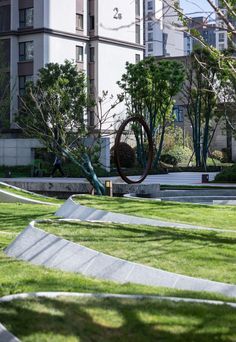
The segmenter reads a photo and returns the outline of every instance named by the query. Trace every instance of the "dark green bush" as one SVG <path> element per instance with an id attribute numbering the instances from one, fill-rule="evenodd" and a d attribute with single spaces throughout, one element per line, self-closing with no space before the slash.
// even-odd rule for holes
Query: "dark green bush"
<path id="1" fill-rule="evenodd" d="M 233 166 L 226 169 L 221 172 L 215 177 L 215 181 L 218 182 L 227 182 L 236 183 L 236 165 L 233 165 Z"/>
<path id="2" fill-rule="evenodd" d="M 161 155 L 161 161 L 167 164 L 169 164 L 175 166 L 179 163 L 178 162 L 175 156 L 172 155 L 168 153 L 166 154 Z"/>
<path id="3" fill-rule="evenodd" d="M 118 146 L 118 154 L 120 162 L 121 167 L 123 167 L 130 168 L 134 166 L 135 160 L 135 152 L 133 148 L 128 144 L 124 142 L 121 142 Z M 114 145 L 111 150 L 111 162 L 114 162 Z"/>

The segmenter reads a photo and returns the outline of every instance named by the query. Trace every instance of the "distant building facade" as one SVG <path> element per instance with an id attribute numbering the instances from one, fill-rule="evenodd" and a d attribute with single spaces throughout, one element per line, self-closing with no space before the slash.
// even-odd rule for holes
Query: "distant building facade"
<path id="1" fill-rule="evenodd" d="M 173 7 L 176 1 L 172 0 L 165 1 L 161 0 L 144 0 L 145 18 L 145 56 L 182 56 L 184 53 L 184 33 L 180 28 L 181 24 L 178 18 L 177 12 L 175 11 Z"/>
<path id="2" fill-rule="evenodd" d="M 4 127 L 0 127 L 2 131 L 0 142 L 0 164 L 11 165 L 20 164 L 24 165 L 30 163 L 32 159 L 32 150 L 40 145 L 37 141 L 33 141 L 20 139 L 14 123 L 14 115 L 18 109 L 18 96 L 24 94 L 26 82 L 37 79 L 38 70 L 50 62 L 64 63 L 65 59 L 76 62 L 78 69 L 84 70 L 90 83 L 90 90 L 96 98 L 102 95 L 102 91 L 108 91 L 115 96 L 120 90 L 116 83 L 124 72 L 126 62 L 135 63 L 143 58 L 144 51 L 143 40 L 143 0 L 137 0 L 131 1 L 123 0 L 0 0 L 0 42 L 4 42 L 7 59 L 7 67 L 11 82 L 11 104 L 8 115 L 10 127 L 4 135 Z M 86 117 L 89 125 L 94 125 L 94 114 L 91 110 Z M 117 110 L 122 113 L 125 109 L 123 104 Z"/>

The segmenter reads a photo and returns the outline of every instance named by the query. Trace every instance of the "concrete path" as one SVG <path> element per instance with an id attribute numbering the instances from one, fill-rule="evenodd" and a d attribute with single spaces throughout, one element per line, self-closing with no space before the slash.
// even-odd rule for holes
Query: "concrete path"
<path id="1" fill-rule="evenodd" d="M 19 342 L 21 341 L 12 334 L 1 324 L 0 325 L 0 342 Z"/>
<path id="2" fill-rule="evenodd" d="M 108 212 L 104 210 L 99 210 L 94 208 L 83 206 L 73 200 L 73 198 L 76 198 L 76 195 L 70 197 L 58 210 L 55 214 L 56 216 L 65 218 L 68 220 L 76 220 L 92 222 L 109 222 L 121 224 L 125 224 L 148 225 L 158 227 L 165 227 L 181 229 L 196 229 L 200 230 L 213 231 L 227 233 L 236 233 L 236 230 L 229 230 L 213 228 L 199 226 L 172 222 L 146 218 L 118 213 Z"/>
<path id="3" fill-rule="evenodd" d="M 152 184 L 159 183 L 157 184 L 176 185 L 199 185 L 204 186 L 204 185 L 209 186 L 236 187 L 236 184 L 210 184 L 212 183 L 203 184 L 201 181 L 203 172 L 174 172 L 173 173 L 157 175 L 149 175 L 142 184 Z M 50 182 L 51 183 L 87 183 L 87 180 L 84 178 L 58 178 L 42 177 L 44 178 L 36 177 L 27 177 L 23 178 L 0 178 L 0 180 L 8 182 L 9 181 L 14 181 L 23 183 L 27 182 L 38 183 Z M 120 177 L 101 177 L 100 179 L 103 181 L 109 179 L 116 183 L 121 183 L 123 182 Z M 206 172 L 209 176 L 210 181 L 214 180 L 215 176 L 216 176 L 217 172 Z M 136 179 L 140 177 L 137 176 L 133 176 L 132 179 Z"/>
<path id="4" fill-rule="evenodd" d="M 165 271 L 151 267 L 110 256 L 53 235 L 35 227 L 35 222 L 32 222 L 4 251 L 6 255 L 38 265 L 60 270 L 78 273 L 95 278 L 114 281 L 121 283 L 133 283 L 150 286 L 166 287 L 180 290 L 203 291 L 219 293 L 231 297 L 236 297 L 236 285 L 227 284 L 198 278 L 191 277 Z"/>

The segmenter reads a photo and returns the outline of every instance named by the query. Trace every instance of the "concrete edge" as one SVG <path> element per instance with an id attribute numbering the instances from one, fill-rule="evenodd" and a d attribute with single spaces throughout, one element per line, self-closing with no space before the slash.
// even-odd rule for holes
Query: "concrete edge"
<path id="1" fill-rule="evenodd" d="M 183 229 L 194 230 L 212 231 L 220 233 L 236 233 L 236 230 L 230 230 L 206 227 L 195 225 L 165 221 L 137 216 L 135 216 L 107 211 L 81 205 L 73 200 L 78 196 L 76 194 L 69 197 L 61 206 L 55 214 L 57 216 L 64 217 L 65 219 L 72 220 L 76 221 L 76 220 L 88 222 L 94 222 L 126 224 L 146 225 L 163 228 Z"/>
<path id="2" fill-rule="evenodd" d="M 16 259 L 30 262 L 33 264 L 68 272 L 79 273 L 90 277 L 123 283 L 133 283 L 142 285 L 164 287 L 182 290 L 199 291 L 203 291 L 222 294 L 229 297 L 236 297 L 236 285 L 232 284 L 218 282 L 179 274 L 132 262 L 105 254 L 84 246 L 53 235 L 35 227 L 36 222 L 32 221 L 4 251 L 5 254 Z"/>
<path id="3" fill-rule="evenodd" d="M 0 341 L 3 342 L 20 342 L 20 340 L 11 333 L 0 323 Z"/>
<path id="4" fill-rule="evenodd" d="M 38 204 L 51 205 L 49 206 L 54 205 L 58 206 L 58 204 L 50 202 L 46 202 L 38 200 L 31 199 L 23 196 L 11 193 L 6 190 L 0 189 L 0 200 L 2 195 L 4 201 L 9 201 L 4 203 L 19 203 Z"/>
<path id="5" fill-rule="evenodd" d="M 15 300 L 24 300 L 34 298 L 51 298 L 64 297 L 93 298 L 104 299 L 108 298 L 115 299 L 123 299 L 140 300 L 147 299 L 165 301 L 181 302 L 201 304 L 214 305 L 226 305 L 236 309 L 236 303 L 231 302 L 227 302 L 215 300 L 199 299 L 189 298 L 175 297 L 171 297 L 155 295 L 146 295 L 138 294 L 140 295 L 125 294 L 103 293 L 91 293 L 69 292 L 33 292 L 29 293 L 23 293 L 11 295 L 7 295 L 0 298 L 0 303 L 4 303 L 11 302 Z"/>

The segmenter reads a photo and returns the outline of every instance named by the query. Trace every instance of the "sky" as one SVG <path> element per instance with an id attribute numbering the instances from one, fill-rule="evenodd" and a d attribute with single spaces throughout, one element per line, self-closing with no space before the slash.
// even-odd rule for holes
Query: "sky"
<path id="1" fill-rule="evenodd" d="M 206 12 L 212 12 L 212 8 L 211 7 L 208 3 L 207 0 L 180 0 L 180 4 L 184 11 L 184 13 L 194 13 L 194 14 L 189 15 L 192 16 L 199 16 L 203 15 L 204 17 L 204 14 L 200 14 Z M 200 13 L 195 13 L 193 12 L 202 12 Z"/>

